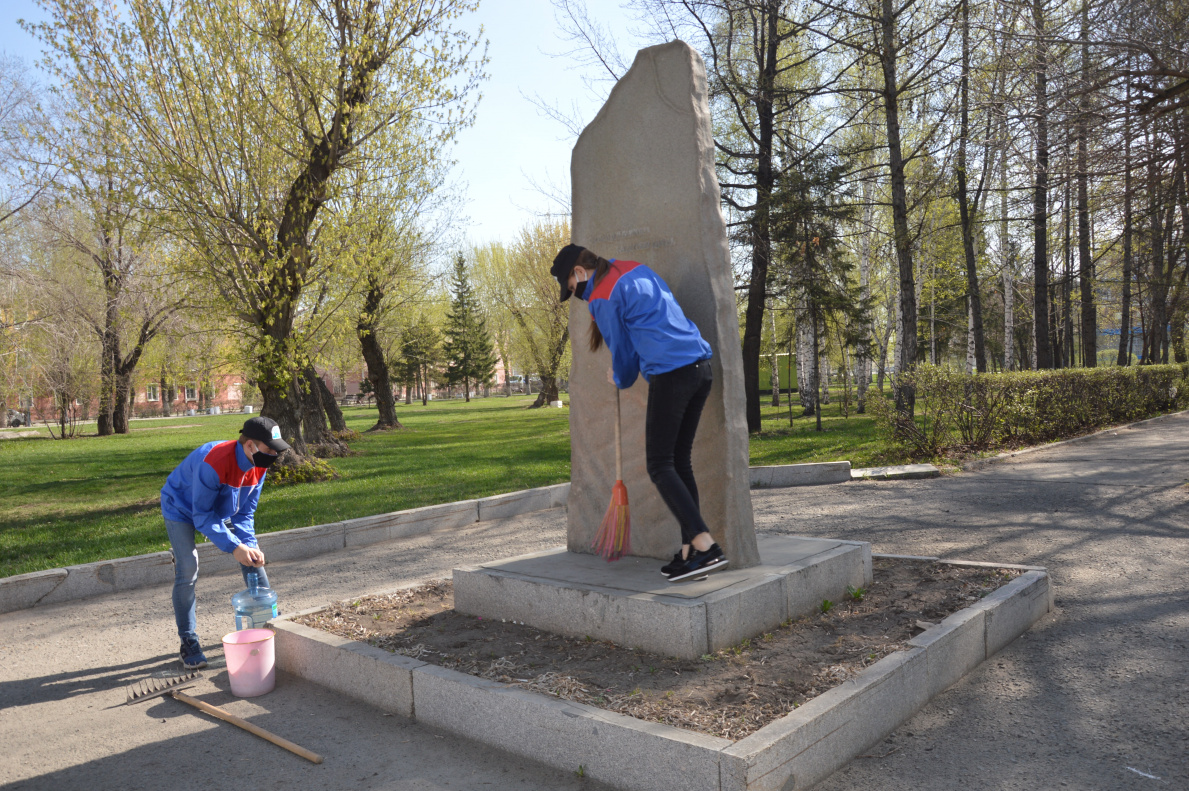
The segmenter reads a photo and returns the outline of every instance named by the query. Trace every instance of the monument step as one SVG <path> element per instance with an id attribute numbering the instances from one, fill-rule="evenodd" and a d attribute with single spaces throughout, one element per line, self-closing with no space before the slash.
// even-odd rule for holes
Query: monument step
<path id="1" fill-rule="evenodd" d="M 516 620 L 542 630 L 578 637 L 589 637 L 689 660 L 736 644 L 814 610 L 823 599 L 842 599 L 848 586 L 863 587 L 873 579 L 869 543 L 764 534 L 756 537 L 761 563 L 750 568 L 721 570 L 700 581 L 672 583 L 658 573 L 662 561 L 651 558 L 627 557 L 610 564 L 597 555 L 572 553 L 560 548 L 498 562 L 453 570 L 455 610 L 469 615 Z"/>

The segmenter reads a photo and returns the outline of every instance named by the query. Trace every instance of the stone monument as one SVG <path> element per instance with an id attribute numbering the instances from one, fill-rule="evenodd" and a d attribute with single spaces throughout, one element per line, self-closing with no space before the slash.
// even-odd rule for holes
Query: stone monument
<path id="1" fill-rule="evenodd" d="M 606 258 L 636 260 L 650 267 L 668 283 L 682 309 L 713 348 L 714 387 L 701 417 L 693 458 L 703 517 L 736 570 L 759 563 L 750 498 L 748 447 L 738 322 L 730 259 L 718 185 L 705 68 L 699 55 L 682 41 L 641 49 L 628 73 L 615 85 L 605 105 L 579 138 L 572 155 L 572 240 Z M 591 321 L 586 302 L 570 300 L 570 330 L 573 358 L 570 380 L 572 469 L 568 509 L 568 550 L 587 554 L 608 504 L 615 473 L 614 449 L 615 389 L 605 380 L 611 357 L 605 348 L 592 354 L 586 345 Z M 680 530 L 650 480 L 645 467 L 644 425 L 648 383 L 641 376 L 632 387 L 621 392 L 624 478 L 629 490 L 633 555 L 669 559 L 680 545 Z"/>
<path id="2" fill-rule="evenodd" d="M 570 328 L 574 354 L 570 381 L 572 471 L 567 503 L 568 547 L 453 570 L 455 611 L 470 615 L 514 620 L 550 632 L 604 640 L 689 660 L 733 645 L 816 609 L 824 598 L 841 599 L 848 586 L 866 586 L 872 579 L 870 545 L 853 542 L 754 534 L 739 334 L 724 222 L 721 214 L 704 67 L 696 52 L 677 41 L 643 50 L 576 144 L 572 159 L 574 241 L 608 258 L 634 259 L 651 267 L 669 284 L 681 306 L 713 348 L 714 387 L 701 418 L 693 459 L 703 517 L 732 562 L 728 568 L 699 580 L 673 584 L 659 574 L 659 558 L 668 559 L 680 544 L 679 529 L 648 478 L 645 466 L 644 430 L 647 383 L 642 379 L 622 393 L 625 478 L 630 497 L 633 555 L 608 564 L 589 548 L 607 507 L 615 475 L 613 436 L 616 389 L 606 381 L 609 352 L 589 353 L 587 342 L 590 320 L 587 303 L 571 298 Z"/>

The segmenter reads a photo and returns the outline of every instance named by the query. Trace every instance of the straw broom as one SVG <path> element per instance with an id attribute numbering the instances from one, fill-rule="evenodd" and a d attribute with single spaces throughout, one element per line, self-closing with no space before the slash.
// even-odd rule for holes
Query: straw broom
<path id="1" fill-rule="evenodd" d="M 623 482 L 620 418 L 620 400 L 618 387 L 616 393 L 615 447 L 616 455 L 616 481 L 613 487 L 611 501 L 591 547 L 609 562 L 617 560 L 624 555 L 630 554 L 630 519 L 627 489 Z"/>

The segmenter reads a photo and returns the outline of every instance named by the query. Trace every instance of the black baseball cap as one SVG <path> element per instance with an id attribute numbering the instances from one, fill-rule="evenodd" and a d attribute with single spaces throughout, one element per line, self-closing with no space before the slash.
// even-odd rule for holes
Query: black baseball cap
<path id="1" fill-rule="evenodd" d="M 282 439 L 281 431 L 277 423 L 271 419 L 263 416 L 257 416 L 246 421 L 241 430 L 242 434 L 248 438 L 263 443 L 271 449 L 279 453 L 290 449 L 290 445 Z"/>
<path id="2" fill-rule="evenodd" d="M 573 244 L 569 244 L 561 249 L 553 261 L 550 274 L 557 278 L 560 285 L 560 301 L 564 302 L 570 298 L 571 292 L 568 283 L 569 277 L 575 265 L 580 254 L 586 248 Z"/>

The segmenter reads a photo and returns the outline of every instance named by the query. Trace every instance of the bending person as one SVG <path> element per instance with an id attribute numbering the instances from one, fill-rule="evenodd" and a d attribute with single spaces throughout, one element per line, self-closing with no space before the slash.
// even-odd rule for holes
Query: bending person
<path id="1" fill-rule="evenodd" d="M 628 389 L 641 373 L 649 384 L 646 418 L 646 464 L 649 477 L 680 526 L 682 547 L 660 571 L 673 582 L 694 578 L 726 567 L 729 561 L 711 535 L 700 513 L 698 494 L 692 466 L 692 449 L 701 413 L 712 387 L 711 348 L 694 324 L 684 314 L 667 285 L 655 272 L 639 262 L 606 260 L 583 247 L 571 244 L 559 251 L 550 271 L 560 284 L 560 301 L 566 301 L 572 294 L 587 302 L 592 318 L 589 343 L 592 353 L 606 343 L 613 359 L 607 378 L 618 389 Z"/>
<path id="2" fill-rule="evenodd" d="M 178 634 L 181 641 L 180 656 L 183 667 L 189 671 L 204 668 L 208 664 L 197 633 L 195 585 L 198 577 L 198 558 L 195 536 L 199 531 L 222 551 L 233 555 L 240 565 L 246 583 L 248 573 L 256 573 L 260 587 L 268 587 L 264 553 L 259 549 L 254 529 L 254 517 L 267 469 L 289 445 L 282 439 L 279 427 L 269 418 L 258 416 L 245 421 L 238 440 L 206 443 L 194 451 L 169 475 L 161 493 L 161 506 L 175 566 L 175 579 L 172 600 Z"/>

